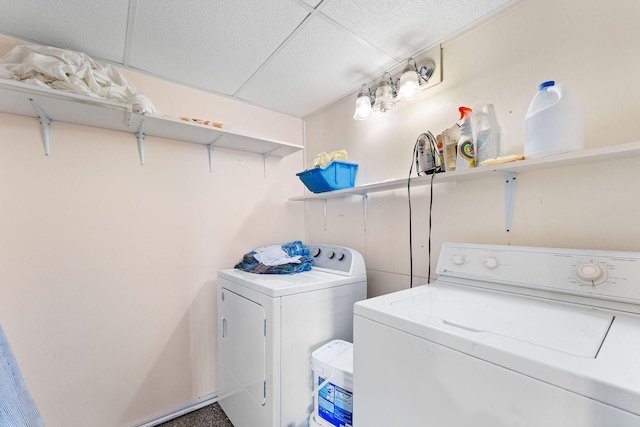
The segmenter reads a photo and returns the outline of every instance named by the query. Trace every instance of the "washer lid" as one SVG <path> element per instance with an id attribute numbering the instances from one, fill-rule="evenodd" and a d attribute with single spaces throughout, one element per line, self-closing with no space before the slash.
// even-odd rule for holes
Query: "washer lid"
<path id="1" fill-rule="evenodd" d="M 582 305 L 437 282 L 357 302 L 354 306 L 356 337 L 358 323 L 367 319 L 378 325 L 394 329 L 403 335 L 416 337 L 441 345 L 513 371 L 632 413 L 640 415 L 639 403 L 640 393 L 640 315 Z"/>
<path id="2" fill-rule="evenodd" d="M 533 299 L 454 287 L 430 286 L 428 291 L 390 303 L 393 306 L 406 309 L 413 313 L 440 320 L 443 324 L 452 328 L 475 333 L 508 347 L 510 339 L 580 357 L 595 358 L 611 325 L 614 318 L 611 314 Z"/>
<path id="3" fill-rule="evenodd" d="M 235 269 L 226 269 L 218 271 L 218 277 L 223 278 L 261 293 L 273 297 L 278 297 L 323 289 L 331 287 L 366 281 L 366 276 L 354 276 L 352 277 L 320 271 L 313 268 L 309 271 L 288 275 L 272 274 L 259 274 L 251 273 Z"/>

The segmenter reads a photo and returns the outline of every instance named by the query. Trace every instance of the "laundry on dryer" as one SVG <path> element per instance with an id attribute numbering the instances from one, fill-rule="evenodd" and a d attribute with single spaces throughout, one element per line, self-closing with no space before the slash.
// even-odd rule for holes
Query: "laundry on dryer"
<path id="1" fill-rule="evenodd" d="M 295 241 L 281 245 L 270 245 L 260 247 L 244 255 L 242 261 L 235 266 L 234 268 L 253 273 L 266 274 L 292 274 L 310 270 L 313 261 L 309 256 L 309 249 L 299 241 Z"/>

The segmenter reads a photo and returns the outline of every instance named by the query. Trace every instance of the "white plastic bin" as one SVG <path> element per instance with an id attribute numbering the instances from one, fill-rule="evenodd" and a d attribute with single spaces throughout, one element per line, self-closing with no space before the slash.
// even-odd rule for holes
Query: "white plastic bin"
<path id="1" fill-rule="evenodd" d="M 353 423 L 353 344 L 340 340 L 334 340 L 317 349 L 312 353 L 311 366 L 314 376 L 314 411 L 311 417 L 316 424 L 326 427 L 351 427 Z"/>

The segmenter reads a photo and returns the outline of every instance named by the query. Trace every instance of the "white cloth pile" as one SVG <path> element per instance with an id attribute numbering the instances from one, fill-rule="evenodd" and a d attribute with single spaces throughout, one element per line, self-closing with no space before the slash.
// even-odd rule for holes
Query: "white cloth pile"
<path id="1" fill-rule="evenodd" d="M 268 266 L 274 266 L 291 263 L 295 263 L 297 264 L 301 262 L 300 256 L 290 257 L 284 250 L 281 245 L 268 245 L 255 249 L 255 254 L 253 255 L 256 260 L 261 263 Z"/>
<path id="2" fill-rule="evenodd" d="M 15 47 L 0 59 L 0 78 L 17 80 L 26 83 L 74 93 L 118 101 L 132 105 L 133 111 L 138 114 L 156 114 L 155 109 L 151 101 L 143 95 L 137 92 L 136 88 L 118 71 L 110 65 L 97 62 L 85 54 L 69 50 L 35 45 L 20 45 Z"/>

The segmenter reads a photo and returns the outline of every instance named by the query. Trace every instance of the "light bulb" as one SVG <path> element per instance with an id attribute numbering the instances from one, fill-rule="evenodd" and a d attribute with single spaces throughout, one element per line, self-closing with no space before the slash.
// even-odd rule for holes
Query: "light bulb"
<path id="1" fill-rule="evenodd" d="M 363 84 L 357 98 L 356 103 L 356 107 L 355 112 L 353 118 L 356 120 L 364 120 L 368 119 L 371 115 L 372 111 L 371 99 L 369 95 L 369 89 L 366 84 Z"/>
<path id="2" fill-rule="evenodd" d="M 419 84 L 417 72 L 412 70 L 410 70 L 403 73 L 400 79 L 399 90 L 398 95 L 401 99 L 405 100 L 409 100 L 414 98 L 416 94 L 419 89 Z"/>
<path id="3" fill-rule="evenodd" d="M 419 77 L 415 66 L 412 58 L 408 58 L 407 65 L 404 70 L 400 78 L 399 87 L 398 97 L 404 100 L 409 100 L 414 98 L 416 94 L 419 89 Z"/>
<path id="4" fill-rule="evenodd" d="M 358 97 L 356 101 L 356 106 L 355 113 L 353 117 L 356 120 L 365 120 L 369 118 L 372 112 L 371 100 L 368 95 L 364 95 Z"/>
<path id="5" fill-rule="evenodd" d="M 386 112 L 393 108 L 395 104 L 393 97 L 393 90 L 388 79 L 384 78 L 389 74 L 385 72 L 385 75 L 376 90 L 375 99 L 375 103 L 373 107 L 374 111 Z"/>

